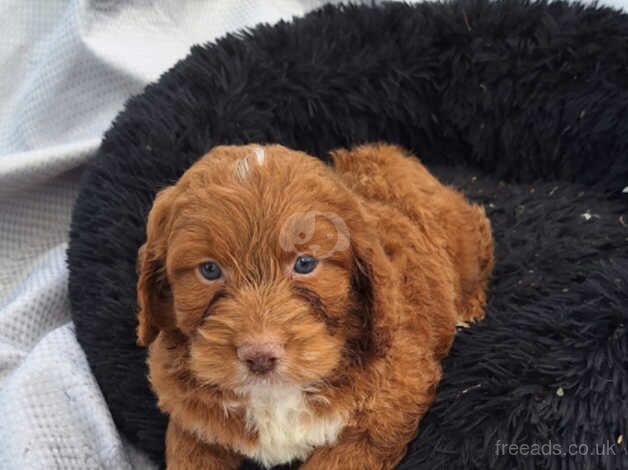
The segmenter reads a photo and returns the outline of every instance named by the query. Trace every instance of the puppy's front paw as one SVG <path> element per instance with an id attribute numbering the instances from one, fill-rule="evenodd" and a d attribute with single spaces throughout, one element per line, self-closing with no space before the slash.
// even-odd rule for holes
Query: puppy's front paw
<path id="1" fill-rule="evenodd" d="M 241 457 L 221 447 L 214 445 L 210 445 L 200 441 L 193 435 L 181 429 L 171 421 L 168 426 L 166 438 L 166 452 L 167 470 L 237 470 L 241 462 Z"/>
<path id="2" fill-rule="evenodd" d="M 329 470 L 390 470 L 394 468 L 395 464 L 401 457 L 403 453 L 403 449 L 398 450 L 391 449 L 391 455 L 385 455 L 380 452 L 378 452 L 367 443 L 363 442 L 357 442 L 353 443 L 342 443 L 332 447 L 322 447 L 315 450 L 310 456 L 307 461 L 300 466 L 300 470 L 318 470 L 322 469 Z"/>

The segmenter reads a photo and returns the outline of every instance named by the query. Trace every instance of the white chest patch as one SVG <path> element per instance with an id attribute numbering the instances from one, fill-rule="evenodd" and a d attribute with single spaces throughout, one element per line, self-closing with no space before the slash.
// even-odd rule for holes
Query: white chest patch
<path id="1" fill-rule="evenodd" d="M 344 426 L 344 419 L 339 415 L 320 417 L 313 414 L 304 399 L 303 392 L 296 387 L 275 386 L 257 386 L 249 388 L 249 402 L 246 409 L 246 418 L 247 426 L 252 430 L 257 431 L 258 440 L 255 446 L 243 451 L 247 456 L 268 467 L 297 460 L 305 460 L 315 447 L 334 444 L 340 432 Z"/>

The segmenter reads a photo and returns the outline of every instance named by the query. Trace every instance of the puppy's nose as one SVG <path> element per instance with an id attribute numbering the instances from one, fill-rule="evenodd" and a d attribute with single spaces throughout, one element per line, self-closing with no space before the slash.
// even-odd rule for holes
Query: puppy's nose
<path id="1" fill-rule="evenodd" d="M 282 356 L 284 351 L 282 346 L 276 343 L 246 343 L 238 348 L 237 355 L 240 360 L 247 365 L 248 369 L 253 373 L 262 375 L 270 372 L 276 367 L 277 363 Z"/>

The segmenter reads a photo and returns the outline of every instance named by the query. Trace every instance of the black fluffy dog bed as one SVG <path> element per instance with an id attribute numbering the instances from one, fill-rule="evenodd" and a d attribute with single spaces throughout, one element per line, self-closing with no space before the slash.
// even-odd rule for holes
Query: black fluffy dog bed
<path id="1" fill-rule="evenodd" d="M 411 148 L 440 176 L 486 206 L 494 228 L 497 260 L 486 320 L 458 333 L 435 404 L 425 417 L 399 468 L 446 469 L 478 468 L 628 469 L 628 453 L 622 441 L 628 438 L 628 224 L 626 189 L 628 185 L 628 17 L 610 9 L 576 5 L 481 0 L 439 4 L 327 7 L 289 23 L 259 27 L 192 50 L 190 55 L 129 103 L 116 120 L 86 172 L 74 214 L 69 252 L 70 294 L 77 334 L 121 433 L 161 462 L 166 418 L 159 413 L 146 379 L 145 350 L 135 347 L 135 256 L 144 238 L 145 218 L 157 189 L 176 181 L 190 163 L 219 143 L 276 142 L 325 158 L 327 149 L 376 140 L 394 142 Z"/>

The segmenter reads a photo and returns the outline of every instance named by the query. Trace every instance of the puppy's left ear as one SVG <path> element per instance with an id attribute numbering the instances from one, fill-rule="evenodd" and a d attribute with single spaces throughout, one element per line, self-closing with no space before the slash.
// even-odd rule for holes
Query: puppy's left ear
<path id="1" fill-rule="evenodd" d="M 352 284 L 361 306 L 361 311 L 365 334 L 362 347 L 370 357 L 381 357 L 385 355 L 390 346 L 393 339 L 394 332 L 398 327 L 400 315 L 397 295 L 398 285 L 392 265 L 388 259 L 374 230 L 368 230 L 369 224 L 365 222 L 360 229 L 352 231 L 351 238 L 354 261 Z"/>
<path id="2" fill-rule="evenodd" d="M 138 324 L 137 331 L 137 345 L 142 346 L 148 346 L 157 336 L 162 329 L 171 328 L 174 321 L 173 316 L 172 294 L 165 270 L 165 263 L 167 251 L 167 240 L 170 229 L 171 207 L 175 189 L 172 186 L 158 193 L 148 217 L 146 243 L 140 247 L 138 252 L 137 269 L 139 277 L 137 285 Z"/>

